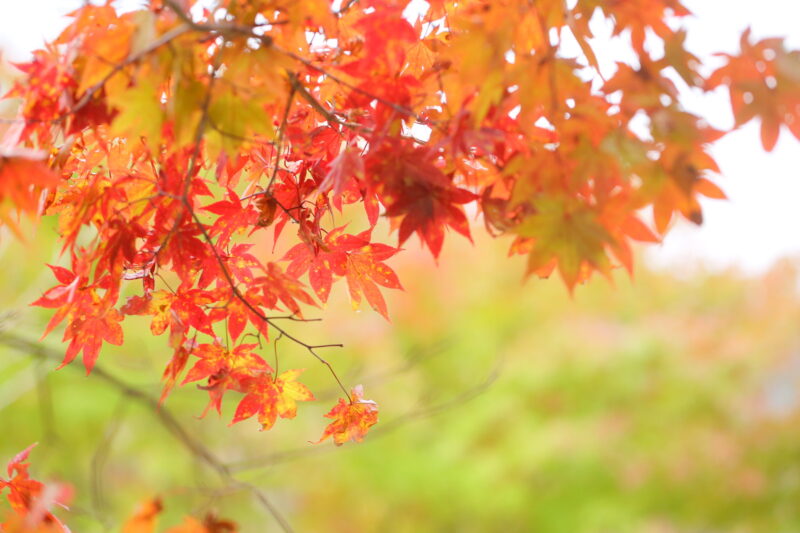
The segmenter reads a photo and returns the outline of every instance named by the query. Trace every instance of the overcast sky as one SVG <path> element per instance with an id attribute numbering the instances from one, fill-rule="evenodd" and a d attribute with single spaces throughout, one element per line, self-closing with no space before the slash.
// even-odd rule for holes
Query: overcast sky
<path id="1" fill-rule="evenodd" d="M 714 269 L 735 266 L 747 272 L 756 273 L 766 270 L 778 259 L 785 256 L 800 256 L 800 144 L 784 129 L 775 150 L 767 155 L 760 147 L 758 123 L 750 123 L 742 129 L 727 136 L 716 144 L 712 151 L 722 170 L 722 177 L 718 180 L 730 201 L 704 201 L 705 221 L 702 227 L 679 224 L 662 245 L 648 249 L 647 258 L 652 264 L 672 268 L 701 264 Z M 687 46 L 704 60 L 714 51 L 737 52 L 740 32 L 750 25 L 754 37 L 785 36 L 790 47 L 800 48 L 800 0 L 685 0 L 685 4 L 697 15 L 686 22 L 689 29 Z M 0 50 L 11 60 L 24 60 L 31 50 L 41 46 L 45 39 L 54 37 L 67 22 L 63 15 L 82 4 L 82 0 L 2 0 L 0 4 Z M 688 110 L 703 116 L 714 126 L 729 127 L 732 123 L 725 90 L 706 96 L 687 94 L 682 101 Z"/>

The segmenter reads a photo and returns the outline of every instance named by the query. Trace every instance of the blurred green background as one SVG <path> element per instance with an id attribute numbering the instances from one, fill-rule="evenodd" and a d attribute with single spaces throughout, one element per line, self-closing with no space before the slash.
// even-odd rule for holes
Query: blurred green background
<path id="1" fill-rule="evenodd" d="M 362 444 L 315 444 L 327 421 L 321 416 L 335 403 L 338 392 L 324 366 L 281 340 L 281 366 L 308 368 L 303 378 L 320 400 L 301 405 L 296 420 L 280 420 L 271 431 L 260 432 L 254 419 L 228 428 L 239 395 L 226 396 L 224 416 L 199 419 L 208 395 L 193 385 L 177 388 L 165 405 L 190 435 L 226 464 L 237 479 L 260 488 L 298 532 L 509 532 L 576 533 L 627 532 L 795 532 L 800 530 L 800 423 L 797 388 L 800 372 L 798 272 L 787 260 L 759 279 L 730 273 L 669 275 L 640 268 L 633 281 L 619 271 L 612 283 L 598 278 L 569 296 L 559 279 L 522 281 L 523 258 L 505 258 L 506 241 L 479 236 L 475 246 L 452 235 L 438 266 L 414 244 L 391 261 L 407 290 L 387 294 L 392 324 L 371 311 L 352 312 L 344 285 L 338 284 L 326 309 L 308 312 L 324 322 L 289 326 L 307 341 L 345 342 L 345 348 L 326 353 L 348 387 L 363 382 L 367 396 L 380 404 L 380 420 Z M 4 234 L 0 240 L 2 327 L 0 354 L 0 463 L 35 441 L 30 470 L 37 479 L 69 482 L 76 491 L 71 511 L 59 513 L 76 533 L 117 531 L 139 502 L 160 495 L 165 504 L 162 526 L 178 524 L 182 515 L 215 512 L 238 522 L 243 532 L 279 531 L 275 521 L 243 486 L 231 483 L 186 449 L 152 406 L 95 373 L 86 378 L 80 363 L 55 371 L 58 361 L 37 356 L 37 349 L 8 348 L 9 336 L 37 341 L 51 312 L 27 306 L 54 283 L 45 262 L 59 262 L 53 220 L 46 219 L 26 244 Z M 160 393 L 159 376 L 171 354 L 165 337 L 152 337 L 146 317 L 127 317 L 125 345 L 103 348 L 97 368 L 156 399 Z M 41 343 L 60 357 L 59 329 Z M 272 345 L 265 345 L 261 355 L 271 361 Z M 133 281 L 128 295 L 141 289 Z"/>

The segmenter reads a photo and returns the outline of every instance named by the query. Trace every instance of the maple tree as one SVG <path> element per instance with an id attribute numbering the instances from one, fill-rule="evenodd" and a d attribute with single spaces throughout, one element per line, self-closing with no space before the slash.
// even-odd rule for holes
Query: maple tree
<path id="1" fill-rule="evenodd" d="M 294 418 L 298 403 L 315 399 L 294 368 L 281 373 L 258 354 L 264 341 L 287 338 L 327 367 L 342 392 L 320 440 L 361 440 L 378 418 L 377 405 L 358 386 L 349 391 L 321 351 L 341 344 L 310 344 L 284 326 L 285 321 L 303 322 L 308 309 L 326 304 L 334 283 L 345 279 L 354 308 L 363 302 L 388 319 L 383 289 L 401 289 L 401 281 L 387 262 L 414 233 L 436 258 L 450 229 L 470 239 L 469 214 L 480 213 L 490 234 L 511 236 L 510 253 L 527 255 L 527 274 L 547 277 L 556 270 L 570 291 L 595 273 L 607 276 L 619 265 L 633 272 L 633 242 L 658 242 L 678 216 L 701 223 L 700 197 L 725 198 L 713 179 L 719 169 L 707 149 L 728 131 L 715 130 L 680 105 L 679 88 L 709 91 L 727 85 L 737 126 L 759 117 L 763 148 L 772 150 L 783 125 L 800 140 L 800 52 L 787 50 L 780 39 L 753 40 L 745 31 L 738 54 L 724 56 L 725 65 L 707 75 L 685 46 L 680 21 L 691 13 L 677 0 L 432 1 L 422 8 L 403 0 L 317 0 L 287 4 L 271 0 L 152 0 L 142 9 L 121 13 L 112 2 L 76 9 L 66 30 L 17 69 L 24 73 L 5 97 L 20 99 L 19 116 L 8 124 L 0 154 L 0 219 L 20 234 L 15 214 L 56 216 L 68 266 L 49 265 L 58 283 L 32 304 L 55 310 L 45 335 L 64 322 L 63 340 L 68 343 L 62 367 L 80 355 L 89 374 L 104 343 L 122 345 L 125 316 L 149 315 L 152 335 L 169 334 L 162 403 L 176 383 L 199 383 L 218 413 L 227 392 L 240 395 L 232 423 L 255 416 L 266 430 L 279 418 Z M 638 61 L 618 64 L 613 76 L 602 79 L 590 21 L 596 16 L 612 27 L 615 38 L 628 40 Z M 381 215 L 397 233 L 397 246 L 372 240 Z M 661 55 L 644 45 L 647 37 L 664 43 Z M 646 132 L 632 126 L 641 116 L 647 118 Z M 578 43 L 578 57 L 568 54 L 570 40 Z M 652 208 L 654 229 L 641 217 Z"/>

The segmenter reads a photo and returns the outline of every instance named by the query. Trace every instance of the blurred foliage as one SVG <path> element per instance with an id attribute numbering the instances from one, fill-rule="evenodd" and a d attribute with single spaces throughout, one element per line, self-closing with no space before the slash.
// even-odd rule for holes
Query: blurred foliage
<path id="1" fill-rule="evenodd" d="M 437 265 L 413 248 L 393 263 L 407 290 L 389 301 L 391 325 L 374 313 L 352 313 L 343 287 L 334 294 L 313 334 L 329 342 L 345 341 L 345 350 L 326 353 L 347 384 L 363 383 L 368 395 L 381 405 L 381 421 L 362 445 L 313 445 L 325 424 L 322 416 L 336 400 L 336 390 L 323 366 L 285 345 L 278 347 L 291 366 L 306 366 L 309 387 L 330 392 L 311 405 L 301 405 L 297 419 L 261 434 L 254 420 L 226 428 L 234 403 L 228 400 L 225 417 L 199 419 L 207 394 L 191 386 L 176 389 L 165 407 L 201 442 L 228 464 L 239 479 L 262 488 L 299 532 L 483 532 L 490 531 L 564 533 L 637 532 L 792 532 L 800 530 L 800 441 L 797 386 L 800 379 L 800 304 L 796 269 L 787 261 L 759 280 L 731 273 L 682 276 L 640 271 L 632 283 L 620 274 L 611 284 L 598 279 L 569 297 L 558 282 L 519 279 L 522 265 L 502 257 L 506 243 L 486 240 L 474 246 L 452 241 Z M 55 372 L 58 362 L 6 347 L 0 349 L 0 455 L 2 462 L 32 442 L 41 442 L 31 455 L 33 476 L 69 482 L 76 488 L 74 506 L 60 515 L 78 532 L 116 531 L 138 502 L 159 494 L 167 505 L 163 524 L 176 524 L 184 514 L 214 511 L 237 520 L 245 532 L 276 531 L 275 521 L 240 487 L 231 487 L 173 437 L 152 408 L 76 364 Z M 50 273 L 39 265 L 59 261 L 51 220 L 46 220 L 27 244 L 2 235 L 0 254 L 5 280 L 0 286 L 4 332 L 36 341 L 50 315 L 26 305 L 51 284 Z M 145 319 L 126 322 L 126 345 L 103 350 L 97 367 L 155 398 L 161 392 L 158 377 L 168 357 L 162 339 L 152 338 Z M 41 343 L 62 354 L 56 334 Z M 271 361 L 273 347 L 265 344 L 262 355 Z"/>

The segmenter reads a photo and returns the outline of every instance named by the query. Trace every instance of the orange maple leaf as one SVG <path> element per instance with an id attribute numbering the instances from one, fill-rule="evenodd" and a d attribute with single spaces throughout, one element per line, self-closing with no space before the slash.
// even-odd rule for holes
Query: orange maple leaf
<path id="1" fill-rule="evenodd" d="M 122 533 L 153 533 L 160 513 L 164 510 L 160 498 L 153 498 L 142 503 L 134 514 L 123 526 Z M 193 517 L 185 517 L 183 524 L 167 529 L 164 533 L 236 533 L 238 526 L 233 522 L 216 518 L 213 514 L 208 514 L 202 522 Z"/>
<path id="2" fill-rule="evenodd" d="M 157 498 L 146 501 L 141 504 L 134 515 L 123 525 L 122 533 L 153 533 L 157 519 L 163 508 L 161 501 Z"/>
<path id="3" fill-rule="evenodd" d="M 263 430 L 269 430 L 275 423 L 278 416 L 282 418 L 294 418 L 296 414 L 298 401 L 311 401 L 315 399 L 310 390 L 303 384 L 296 381 L 304 369 L 294 369 L 284 372 L 276 377 L 266 376 L 250 380 L 249 391 L 239 403 L 233 419 L 231 425 L 257 414 Z"/>
<path id="4" fill-rule="evenodd" d="M 796 138 L 800 140 L 800 97 L 796 88 L 798 70 L 800 66 L 800 51 L 790 51 L 786 50 L 782 39 L 774 38 L 765 39 L 752 43 L 750 28 L 742 34 L 740 41 L 741 55 L 721 54 L 728 62 L 711 74 L 707 81 L 707 89 L 713 89 L 721 85 L 728 85 L 731 105 L 737 127 L 756 117 L 761 118 L 761 139 L 763 148 L 770 152 L 776 145 L 782 125 L 786 125 Z"/>
<path id="5" fill-rule="evenodd" d="M 8 211 L 12 208 L 32 216 L 38 213 L 40 204 L 41 194 L 44 189 L 58 185 L 59 179 L 57 175 L 48 168 L 45 162 L 46 154 L 35 150 L 20 148 L 11 149 L 0 147 L 0 221 L 6 224 L 21 239 L 23 234 Z M 11 202 L 8 206 L 5 202 L 6 198 Z"/>
<path id="6" fill-rule="evenodd" d="M 210 401 L 201 417 L 212 407 L 220 414 L 222 398 L 227 390 L 240 389 L 242 383 L 247 383 L 252 378 L 272 372 L 272 368 L 259 356 L 252 351 L 258 344 L 241 344 L 230 350 L 217 343 L 212 344 L 200 344 L 191 352 L 199 359 L 189 371 L 181 384 L 207 379 L 207 385 L 199 387 L 209 392 Z"/>
<path id="7" fill-rule="evenodd" d="M 322 436 L 316 443 L 319 443 L 332 436 L 335 444 L 339 446 L 350 440 L 361 442 L 371 426 L 378 422 L 378 407 L 375 401 L 363 399 L 363 388 L 360 384 L 351 390 L 351 398 L 350 403 L 340 397 L 338 403 L 324 417 L 334 419 L 326 428 Z"/>
<path id="8" fill-rule="evenodd" d="M 30 478 L 26 461 L 30 452 L 37 444 L 34 443 L 16 455 L 7 465 L 7 481 L 0 477 L 0 493 L 8 489 L 7 499 L 16 515 L 11 517 L 4 523 L 0 523 L 0 531 L 12 533 L 56 532 L 69 533 L 69 529 L 56 518 L 49 510 L 55 503 L 63 506 L 63 502 L 69 498 L 70 492 L 69 487 L 54 485 L 46 485 L 36 480 Z"/>

